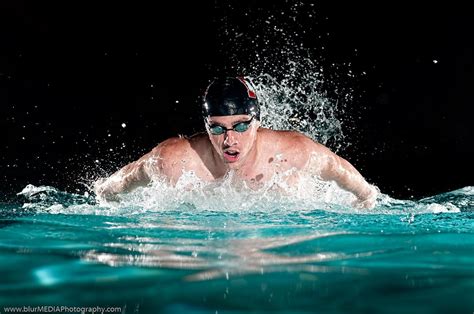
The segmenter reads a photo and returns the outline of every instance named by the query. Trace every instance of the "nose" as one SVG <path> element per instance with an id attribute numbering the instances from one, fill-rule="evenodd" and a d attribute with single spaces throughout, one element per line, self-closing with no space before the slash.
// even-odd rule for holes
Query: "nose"
<path id="1" fill-rule="evenodd" d="M 235 131 L 231 130 L 229 130 L 225 132 L 224 137 L 224 145 L 229 146 L 233 146 L 237 144 L 237 139 L 235 133 Z"/>

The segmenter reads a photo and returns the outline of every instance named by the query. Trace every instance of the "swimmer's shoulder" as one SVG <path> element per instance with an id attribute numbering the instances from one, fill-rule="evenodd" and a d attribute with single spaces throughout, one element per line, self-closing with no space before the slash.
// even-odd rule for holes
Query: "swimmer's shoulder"
<path id="1" fill-rule="evenodd" d="M 200 160 L 198 152 L 196 150 L 196 145 L 200 146 L 204 146 L 205 138 L 201 135 L 194 135 L 190 137 L 181 136 L 169 138 L 158 145 L 147 155 L 149 155 L 147 159 L 149 161 L 151 172 L 163 175 L 174 182 L 181 176 L 183 171 L 196 170 Z"/>
<path id="2" fill-rule="evenodd" d="M 170 138 L 162 142 L 155 147 L 152 151 L 152 155 L 158 156 L 163 160 L 168 160 L 181 159 L 193 156 L 196 152 L 196 147 L 206 146 L 209 141 L 207 137 L 204 133 L 199 133 L 189 137 L 185 136 L 179 136 Z"/>
<path id="3" fill-rule="evenodd" d="M 292 148 L 295 150 L 301 150 L 305 152 L 319 152 L 321 153 L 329 151 L 327 147 L 320 143 L 312 139 L 306 135 L 300 132 L 296 131 L 274 131 L 276 137 L 278 137 L 282 145 L 288 148 Z"/>
<path id="4" fill-rule="evenodd" d="M 323 145 L 315 141 L 302 133 L 295 131 L 262 129 L 261 133 L 262 135 L 262 139 L 269 148 L 272 147 L 275 152 L 285 155 L 290 163 L 297 168 L 303 168 L 307 163 L 313 154 L 326 154 L 330 153 L 329 149 Z"/>
<path id="5" fill-rule="evenodd" d="M 307 149 L 305 148 L 311 149 L 315 145 L 321 145 L 305 135 L 301 133 L 296 131 L 282 130 L 274 130 L 263 128 L 259 128 L 259 134 L 260 140 L 266 145 L 270 145 L 279 149 L 285 149 L 283 150 L 292 149 Z"/>

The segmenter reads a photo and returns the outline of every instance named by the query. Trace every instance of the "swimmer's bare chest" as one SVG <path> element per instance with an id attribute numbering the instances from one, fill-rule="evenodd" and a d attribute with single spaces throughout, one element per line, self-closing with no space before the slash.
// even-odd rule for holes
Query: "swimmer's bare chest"
<path id="1" fill-rule="evenodd" d="M 294 147 L 293 143 L 289 144 L 279 138 L 266 138 L 258 143 L 258 157 L 253 160 L 247 162 L 237 169 L 229 170 L 233 167 L 228 167 L 219 163 L 213 155 L 213 149 L 206 137 L 200 137 L 195 140 L 191 139 L 186 143 L 190 144 L 185 146 L 174 155 L 173 162 L 163 169 L 162 172 L 172 183 L 176 183 L 183 174 L 191 172 L 201 180 L 208 182 L 217 181 L 223 179 L 231 172 L 234 180 L 247 182 L 250 186 L 259 186 L 271 180 L 276 176 L 278 176 L 286 181 L 294 181 L 305 168 L 306 159 L 303 152 Z"/>
<path id="2" fill-rule="evenodd" d="M 220 169 L 216 169 L 216 164 L 205 163 L 202 159 L 197 156 L 189 156 L 182 162 L 176 164 L 177 170 L 167 176 L 175 184 L 183 174 L 191 172 L 200 179 L 206 182 L 220 181 L 232 172 L 233 180 L 244 182 L 251 187 L 258 187 L 263 185 L 277 176 L 285 181 L 294 182 L 300 174 L 301 170 L 294 166 L 291 161 L 291 156 L 287 156 L 283 153 L 278 153 L 267 154 L 252 164 L 246 165 L 239 169 L 232 170 Z"/>

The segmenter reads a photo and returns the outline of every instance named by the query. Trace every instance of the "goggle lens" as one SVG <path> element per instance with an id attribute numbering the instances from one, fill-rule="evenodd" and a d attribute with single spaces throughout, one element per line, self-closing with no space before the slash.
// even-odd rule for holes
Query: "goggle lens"
<path id="1" fill-rule="evenodd" d="M 220 135 L 228 131 L 232 130 L 237 132 L 242 133 L 248 130 L 252 121 L 253 121 L 254 116 L 248 121 L 240 122 L 234 125 L 233 126 L 232 128 L 228 129 L 220 125 L 214 124 L 209 126 L 210 133 L 214 135 Z"/>

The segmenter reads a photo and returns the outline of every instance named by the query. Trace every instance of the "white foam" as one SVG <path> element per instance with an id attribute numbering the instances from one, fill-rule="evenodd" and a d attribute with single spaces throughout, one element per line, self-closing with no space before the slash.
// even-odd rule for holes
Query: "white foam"
<path id="1" fill-rule="evenodd" d="M 146 187 L 141 187 L 129 193 L 121 195 L 120 203 L 102 201 L 101 206 L 137 207 L 152 211 L 159 211 L 187 207 L 191 207 L 197 210 L 228 211 L 232 212 L 255 211 L 263 211 L 274 210 L 276 206 L 280 209 L 303 210 L 325 208 L 334 204 L 348 208 L 355 198 L 352 194 L 341 189 L 334 182 L 324 182 L 316 176 L 300 176 L 297 184 L 291 186 L 287 184 L 286 178 L 294 173 L 294 170 L 275 175 L 261 187 L 257 189 L 250 188 L 246 183 L 235 180 L 232 171 L 224 179 L 214 182 L 203 182 L 192 172 L 187 172 L 182 175 L 174 187 L 169 185 L 163 180 L 156 180 Z"/>

